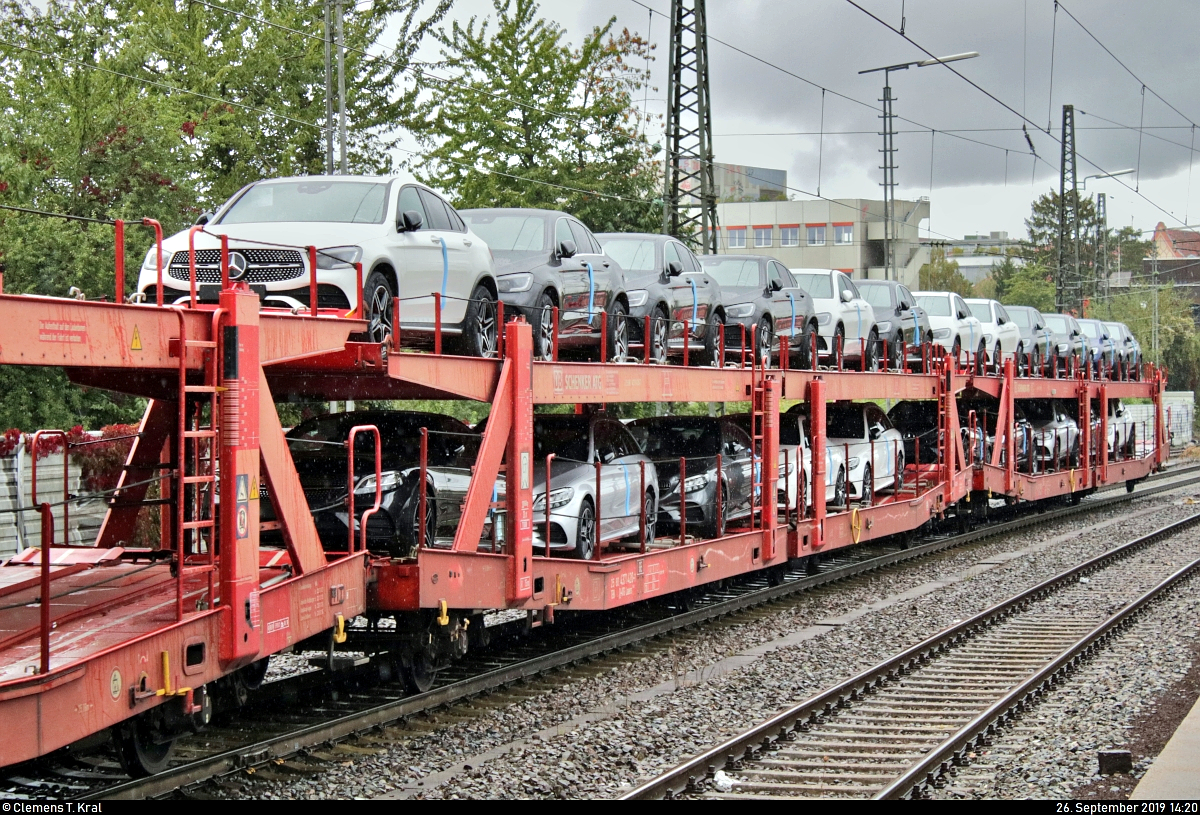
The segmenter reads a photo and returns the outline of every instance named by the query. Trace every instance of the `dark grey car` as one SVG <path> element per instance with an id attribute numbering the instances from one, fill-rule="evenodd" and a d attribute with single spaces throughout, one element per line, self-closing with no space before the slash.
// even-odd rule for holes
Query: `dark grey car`
<path id="1" fill-rule="evenodd" d="M 1051 339 L 1051 332 L 1047 329 L 1044 316 L 1034 307 L 1006 305 L 1005 308 L 1011 318 L 1020 331 L 1024 359 L 1018 359 L 1017 370 L 1023 376 L 1031 369 L 1036 372 L 1041 370 L 1043 360 L 1048 359 Z"/>
<path id="2" fill-rule="evenodd" d="M 725 320 L 719 285 L 706 273 L 692 252 L 678 240 L 668 235 L 641 233 L 601 233 L 596 236 L 607 254 L 619 263 L 624 270 L 630 310 L 630 337 L 645 342 L 646 316 L 650 317 L 650 347 L 648 356 L 651 362 L 666 364 L 670 352 L 681 353 L 684 346 L 684 325 L 688 327 L 689 363 L 714 364 L 718 362 L 719 331 Z"/>
<path id="3" fill-rule="evenodd" d="M 494 257 L 499 298 L 504 304 L 507 319 L 523 315 L 534 328 L 534 357 L 544 361 L 552 358 L 554 337 L 553 308 L 559 308 L 558 345 L 560 349 L 597 348 L 603 322 L 608 319 L 606 359 L 624 362 L 628 354 L 628 303 L 624 273 L 620 265 L 605 253 L 593 234 L 580 221 L 565 213 L 551 210 L 508 208 L 460 210 L 461 217 L 488 245 Z"/>
<path id="4" fill-rule="evenodd" d="M 727 323 L 725 344 L 727 350 L 741 348 L 744 327 L 747 347 L 760 349 L 760 356 L 769 363 L 770 355 L 778 353 L 780 336 L 788 336 L 790 362 L 801 368 L 811 368 L 813 339 L 817 332 L 817 320 L 810 294 L 798 287 L 790 271 L 779 262 L 765 256 L 749 255 L 708 255 L 700 258 L 701 265 L 720 285 Z"/>
<path id="5" fill-rule="evenodd" d="M 635 420 L 627 426 L 657 468 L 659 491 L 659 522 L 678 526 L 680 521 L 680 458 L 686 459 L 682 494 L 686 522 L 698 524 L 701 537 L 718 537 L 724 534 L 728 521 L 750 515 L 754 463 L 751 438 L 732 421 L 726 418 L 690 416 L 686 417 L 649 417 Z M 721 456 L 720 473 L 717 468 L 717 455 Z M 718 512 L 718 489 L 720 496 L 720 512 Z"/>
<path id="6" fill-rule="evenodd" d="M 933 334 L 927 313 L 918 305 L 907 287 L 895 281 L 873 280 L 855 280 L 856 288 L 874 309 L 877 331 L 882 345 L 878 356 L 889 369 L 898 370 L 904 365 L 919 364 L 923 362 L 922 345 L 932 345 Z M 906 359 L 901 361 L 902 348 L 907 348 Z"/>
<path id="7" fill-rule="evenodd" d="M 1044 314 L 1045 325 L 1050 333 L 1050 345 L 1049 358 L 1058 372 L 1065 373 L 1070 370 L 1071 361 L 1073 358 L 1075 370 L 1079 370 L 1084 359 L 1085 340 L 1082 329 L 1073 316 L 1059 314 Z"/>

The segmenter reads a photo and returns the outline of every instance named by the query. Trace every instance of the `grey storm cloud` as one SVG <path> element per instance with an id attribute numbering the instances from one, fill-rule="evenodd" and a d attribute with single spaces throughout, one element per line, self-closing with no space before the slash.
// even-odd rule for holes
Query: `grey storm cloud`
<path id="1" fill-rule="evenodd" d="M 929 187 L 932 127 L 934 185 L 1001 184 L 1006 176 L 1028 182 L 1032 166 L 1019 112 L 1035 123 L 1027 126 L 1038 154 L 1046 161 L 1037 170 L 1039 186 L 1057 174 L 1062 104 L 1075 105 L 1080 176 L 1140 166 L 1141 179 L 1162 178 L 1189 167 L 1192 121 L 1200 121 L 1200 49 L 1194 48 L 1200 4 L 1179 0 L 1141 4 L 1107 0 L 1072 0 L 1064 6 L 1153 90 L 1182 112 L 1182 117 L 1148 91 L 1132 76 L 1060 8 L 1056 16 L 1053 0 L 907 0 L 903 5 L 908 36 L 937 56 L 978 50 L 982 56 L 953 66 L 1018 113 L 1010 111 L 940 65 L 893 73 L 900 187 L 918 191 Z M 709 35 L 863 104 L 824 94 L 823 176 L 849 172 L 878 175 L 880 73 L 859 76 L 860 70 L 926 58 L 926 54 L 846 1 L 709 0 Z M 732 135 L 755 133 L 807 134 L 821 130 L 821 90 L 717 42 L 710 42 L 712 101 L 718 160 L 752 164 L 763 149 L 792 156 L 789 183 L 810 190 L 816 187 L 818 139 L 815 135 Z M 578 6 L 548 0 L 542 11 L 572 29 L 617 15 L 619 23 L 659 42 L 650 110 L 664 109 L 667 21 L 629 0 L 590 0 Z M 866 9 L 899 28 L 903 0 L 857 0 Z M 667 0 L 648 0 L 647 4 L 664 13 L 670 9 Z M 1051 92 L 1051 43 L 1054 38 L 1052 97 Z M 1146 127 L 1139 144 L 1138 122 Z"/>

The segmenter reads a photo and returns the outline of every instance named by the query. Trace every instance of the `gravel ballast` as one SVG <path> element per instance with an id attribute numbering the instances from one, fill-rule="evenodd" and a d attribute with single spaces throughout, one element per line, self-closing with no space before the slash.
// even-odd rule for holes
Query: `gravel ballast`
<path id="1" fill-rule="evenodd" d="M 296 779 L 215 785 L 213 791 L 235 796 L 272 798 L 409 796 L 458 798 L 527 797 L 612 797 L 639 778 L 647 777 L 793 703 L 835 683 L 942 628 L 1086 558 L 1168 522 L 1192 514 L 1193 506 L 1180 506 L 1178 496 L 1165 495 L 999 538 L 836 584 L 651 645 L 547 677 L 385 731 L 370 740 L 370 748 Z"/>

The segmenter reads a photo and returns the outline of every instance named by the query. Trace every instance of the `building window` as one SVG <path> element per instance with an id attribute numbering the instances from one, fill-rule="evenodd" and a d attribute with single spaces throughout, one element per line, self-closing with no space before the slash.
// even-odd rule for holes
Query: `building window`
<path id="1" fill-rule="evenodd" d="M 823 246 L 826 242 L 825 233 L 826 225 L 807 225 L 807 244 L 810 246 Z"/>
<path id="2" fill-rule="evenodd" d="M 773 240 L 773 227 L 769 226 L 763 227 L 756 226 L 754 229 L 754 245 L 759 248 L 772 246 Z"/>
<path id="3" fill-rule="evenodd" d="M 834 224 L 834 234 L 835 244 L 840 245 L 848 245 L 853 243 L 853 224 L 848 223 L 844 224 Z"/>
<path id="4" fill-rule="evenodd" d="M 727 244 L 730 249 L 746 247 L 746 227 L 731 228 L 727 229 Z"/>
<path id="5" fill-rule="evenodd" d="M 794 247 L 799 246 L 799 236 L 800 232 L 798 223 L 790 225 L 781 225 L 780 230 L 780 245 L 784 247 Z"/>

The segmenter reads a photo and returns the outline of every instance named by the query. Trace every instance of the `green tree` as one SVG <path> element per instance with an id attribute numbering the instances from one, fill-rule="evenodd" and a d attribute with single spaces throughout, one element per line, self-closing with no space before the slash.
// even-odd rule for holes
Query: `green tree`
<path id="1" fill-rule="evenodd" d="M 919 271 L 919 286 L 921 290 L 930 291 L 953 291 L 965 297 L 973 296 L 973 286 L 961 272 L 957 260 L 947 259 L 945 249 L 940 247 L 934 247 L 931 251 L 931 257 L 930 262 L 922 265 Z"/>
<path id="2" fill-rule="evenodd" d="M 1025 220 L 1027 235 L 1023 250 L 1026 257 L 1051 270 L 1056 268 L 1058 261 L 1057 253 L 1059 224 L 1059 205 L 1060 197 L 1057 192 L 1051 190 L 1033 202 L 1030 217 Z M 1079 255 L 1081 268 L 1091 269 L 1095 258 L 1093 238 L 1097 224 L 1095 205 L 1091 198 L 1081 196 L 1079 203 L 1079 232 L 1080 238 Z M 1069 236 L 1064 263 L 1071 266 L 1074 262 L 1074 250 Z M 1074 225 L 1067 225 L 1072 233 Z"/>
<path id="3" fill-rule="evenodd" d="M 1031 263 L 1017 268 L 1010 274 L 1006 276 L 1000 299 L 1005 305 L 1015 305 L 1030 306 L 1044 312 L 1054 313 L 1055 288 L 1049 270 L 1038 263 Z"/>
<path id="4" fill-rule="evenodd" d="M 301 0 L 241 0 L 233 4 L 165 3 L 154 0 L 110 0 L 106 3 L 0 0 L 0 110 L 0 203 L 89 218 L 157 219 L 169 235 L 252 180 L 274 175 L 319 172 L 323 167 L 324 101 L 323 6 Z M 387 171 L 400 123 L 411 123 L 417 89 L 409 61 L 427 31 L 442 19 L 452 0 L 376 0 L 371 5 L 348 4 L 345 28 L 350 162 L 355 171 Z M 113 227 L 0 211 L 0 261 L 8 291 L 64 296 L 73 285 L 92 297 L 113 297 Z M 82 401 L 57 370 L 14 369 L 1 375 L 0 416 L 25 429 L 40 425 L 130 421 L 139 409 L 136 400 L 112 399 L 95 390 Z M 134 280 L 152 236 L 148 230 L 131 229 L 127 237 L 126 280 Z M 396 47 L 385 58 L 362 55 L 379 46 L 389 21 L 398 28 Z"/>
<path id="5" fill-rule="evenodd" d="M 417 115 L 431 126 L 421 137 L 423 153 L 411 163 L 419 178 L 451 195 L 459 207 L 524 206 L 569 210 L 596 231 L 658 230 L 661 226 L 661 204 L 654 203 L 661 175 L 642 132 L 644 124 L 635 98 L 648 79 L 643 67 L 653 47 L 627 30 L 613 36 L 614 18 L 585 37 L 577 49 L 568 45 L 565 30 L 539 16 L 536 0 L 493 0 L 495 19 L 472 20 L 437 31 L 443 58 L 434 71 L 450 81 L 422 83 L 429 96 Z"/>

